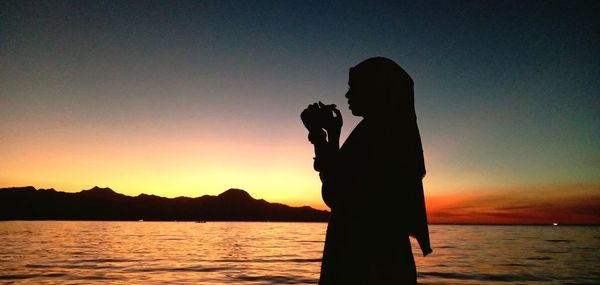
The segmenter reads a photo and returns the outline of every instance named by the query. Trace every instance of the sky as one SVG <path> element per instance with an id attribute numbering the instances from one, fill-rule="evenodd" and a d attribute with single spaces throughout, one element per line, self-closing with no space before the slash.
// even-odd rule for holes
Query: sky
<path id="1" fill-rule="evenodd" d="M 429 218 L 431 222 L 497 223 L 600 223 L 600 21 L 597 16 L 600 4 L 594 1 L 273 1 L 0 1 L 0 187 L 31 186 L 75 192 L 98 185 L 127 195 L 152 194 L 166 197 L 216 195 L 230 188 L 243 188 L 254 197 L 296 206 L 307 205 L 327 210 L 320 196 L 320 182 L 312 167 L 313 152 L 298 114 L 315 100 L 338 105 L 344 117 L 343 139 L 361 119 L 350 115 L 345 98 L 349 68 L 369 57 L 386 56 L 398 62 L 414 79 L 416 110 L 423 143 L 427 172 L 424 182 Z"/>

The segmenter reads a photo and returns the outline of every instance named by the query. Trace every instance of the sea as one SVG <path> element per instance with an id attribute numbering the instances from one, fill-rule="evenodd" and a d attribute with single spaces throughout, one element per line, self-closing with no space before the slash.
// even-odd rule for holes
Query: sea
<path id="1" fill-rule="evenodd" d="M 326 227 L 326 223 L 234 222 L 142 222 L 76 221 L 2 221 L 0 225 L 0 284 L 238 284 L 242 285 L 273 284 L 317 284 Z M 600 284 L 600 226 L 509 226 L 471 225 L 430 225 L 430 234 L 434 253 L 422 258 L 416 241 L 412 240 L 420 284 Z"/>

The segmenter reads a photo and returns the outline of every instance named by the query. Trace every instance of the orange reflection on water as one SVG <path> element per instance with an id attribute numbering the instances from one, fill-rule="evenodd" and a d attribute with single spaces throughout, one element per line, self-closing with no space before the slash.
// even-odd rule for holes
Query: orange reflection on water
<path id="1" fill-rule="evenodd" d="M 209 285 L 232 284 L 240 285 L 263 284 L 317 284 L 326 225 L 322 223 L 184 222 L 72 222 L 50 221 L 8 221 L 0 223 L 0 258 L 3 262 L 0 268 L 0 280 L 8 282 L 17 281 L 21 284 L 60 284 L 64 283 L 127 284 L 135 283 L 152 284 L 200 284 Z M 596 265 L 597 255 L 595 249 L 600 231 L 599 227 L 537 226 L 472 226 L 432 225 L 430 230 L 433 253 L 423 258 L 416 242 L 412 241 L 420 284 L 508 284 L 559 283 L 593 284 L 600 274 Z"/>

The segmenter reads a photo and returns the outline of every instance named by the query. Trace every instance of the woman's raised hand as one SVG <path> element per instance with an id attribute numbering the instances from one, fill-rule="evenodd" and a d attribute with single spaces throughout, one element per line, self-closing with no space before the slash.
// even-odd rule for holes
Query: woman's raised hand
<path id="1" fill-rule="evenodd" d="M 335 104 L 326 105 L 319 101 L 318 104 L 322 113 L 322 127 L 326 130 L 329 135 L 335 135 L 339 136 L 343 122 L 341 112 L 337 109 Z"/>
<path id="2" fill-rule="evenodd" d="M 312 104 L 308 105 L 308 107 L 302 111 L 301 116 L 302 121 L 304 125 L 309 131 L 310 132 L 319 130 L 323 128 L 323 126 L 321 118 L 321 111 L 319 106 L 317 102 Z"/>
<path id="3" fill-rule="evenodd" d="M 331 104 L 327 105 L 320 102 L 311 104 L 307 108 L 303 110 L 301 114 L 301 118 L 306 128 L 310 131 L 312 131 L 320 129 L 324 129 L 328 132 L 339 132 L 343 124 L 343 120 L 340 111 L 337 109 L 335 104 Z"/>
<path id="4" fill-rule="evenodd" d="M 327 105 L 320 102 L 311 104 L 301 112 L 301 118 L 305 126 L 309 131 L 309 140 L 314 144 L 328 143 L 335 148 L 339 148 L 339 138 L 343 122 L 341 114 L 334 104 Z"/>

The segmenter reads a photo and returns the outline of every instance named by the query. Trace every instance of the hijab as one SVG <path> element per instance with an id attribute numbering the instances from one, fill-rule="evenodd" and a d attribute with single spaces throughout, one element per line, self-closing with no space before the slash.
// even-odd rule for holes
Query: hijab
<path id="1" fill-rule="evenodd" d="M 422 180 L 426 173 L 422 143 L 417 123 L 414 100 L 414 82 L 408 73 L 396 63 L 390 59 L 382 57 L 373 57 L 362 62 L 350 69 L 350 76 L 368 83 L 369 94 L 375 98 L 369 99 L 371 103 L 368 109 L 372 112 L 365 117 L 365 121 L 370 117 L 374 117 L 385 123 L 384 128 L 401 137 L 401 143 L 399 147 L 408 152 L 406 157 L 410 157 L 410 167 L 418 181 L 417 185 L 414 190 L 416 199 L 411 205 L 411 222 L 409 226 L 409 234 L 416 237 L 424 255 L 430 254 L 431 250 L 430 246 Z"/>

